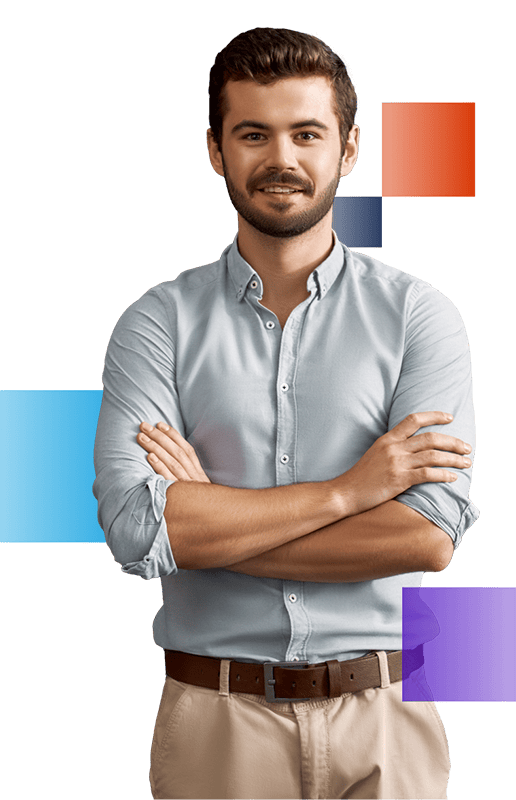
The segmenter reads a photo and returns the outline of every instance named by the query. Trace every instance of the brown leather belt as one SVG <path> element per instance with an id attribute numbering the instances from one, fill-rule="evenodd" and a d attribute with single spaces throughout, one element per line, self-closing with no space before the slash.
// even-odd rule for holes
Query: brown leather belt
<path id="1" fill-rule="evenodd" d="M 229 691 L 261 695 L 270 702 L 295 701 L 336 697 L 344 694 L 382 686 L 379 658 L 375 652 L 360 658 L 340 662 L 336 660 L 313 664 L 306 662 L 267 662 L 262 664 L 231 661 L 229 672 Z M 177 651 L 165 650 L 166 674 L 178 681 L 212 689 L 219 689 L 221 659 L 196 655 Z M 403 651 L 404 677 L 424 663 L 423 648 L 419 647 L 411 651 Z M 387 652 L 389 678 L 391 683 L 402 680 L 402 651 Z"/>

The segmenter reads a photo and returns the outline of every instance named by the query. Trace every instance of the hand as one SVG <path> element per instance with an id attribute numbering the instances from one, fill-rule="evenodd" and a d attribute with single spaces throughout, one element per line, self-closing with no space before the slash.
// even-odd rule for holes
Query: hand
<path id="1" fill-rule="evenodd" d="M 443 412 L 420 412 L 411 414 L 390 431 L 379 438 L 353 467 L 333 481 L 342 499 L 344 516 L 351 516 L 373 508 L 395 497 L 414 485 L 427 482 L 451 482 L 457 479 L 457 474 L 450 471 L 450 467 L 464 469 L 470 467 L 472 462 L 463 455 L 471 451 L 471 446 L 452 436 L 435 432 L 428 432 L 414 436 L 420 428 L 432 425 L 448 424 L 454 417 Z"/>
<path id="2" fill-rule="evenodd" d="M 147 460 L 156 473 L 167 479 L 174 479 L 181 481 L 210 482 L 200 463 L 194 448 L 174 429 L 163 422 L 159 422 L 155 428 L 145 421 L 140 424 L 140 432 L 137 436 L 137 442 L 148 452 Z"/>

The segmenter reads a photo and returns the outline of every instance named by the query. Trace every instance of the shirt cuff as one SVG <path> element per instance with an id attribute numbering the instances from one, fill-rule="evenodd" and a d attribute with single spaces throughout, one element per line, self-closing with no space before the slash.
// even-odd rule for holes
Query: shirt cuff
<path id="1" fill-rule="evenodd" d="M 449 517 L 444 514 L 440 507 L 433 503 L 427 496 L 412 491 L 409 493 L 404 493 L 395 498 L 395 499 L 411 508 L 424 516 L 448 534 L 452 540 L 454 545 L 454 549 L 457 549 L 464 533 L 478 518 L 480 513 L 477 507 L 470 501 L 467 502 L 461 514 L 455 527 L 450 524 Z"/>
<path id="2" fill-rule="evenodd" d="M 173 556 L 168 535 L 166 522 L 163 515 L 166 502 L 166 492 L 169 486 L 173 484 L 175 480 L 167 480 L 158 475 L 154 475 L 147 481 L 146 486 L 150 493 L 151 505 L 142 506 L 132 512 L 133 520 L 147 529 L 154 528 L 156 532 L 148 554 L 143 557 L 140 561 L 128 563 L 122 566 L 122 571 L 129 574 L 138 575 L 144 579 L 156 578 L 177 573 L 178 569 Z"/>

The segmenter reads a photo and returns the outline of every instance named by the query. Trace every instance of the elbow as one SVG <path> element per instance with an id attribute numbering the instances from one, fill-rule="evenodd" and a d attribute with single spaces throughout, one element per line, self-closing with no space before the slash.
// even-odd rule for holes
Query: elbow
<path id="1" fill-rule="evenodd" d="M 106 504 L 105 509 L 99 504 L 99 521 L 105 533 L 106 542 L 116 562 L 124 568 L 128 565 L 140 562 L 148 555 L 160 529 L 161 520 L 156 512 L 154 500 L 147 487 L 139 487 L 121 502 Z"/>
<path id="2" fill-rule="evenodd" d="M 431 564 L 428 571 L 437 572 L 443 571 L 450 564 L 454 550 L 454 546 L 451 537 L 443 530 L 435 526 L 435 540 L 433 544 L 431 558 Z"/>
<path id="3" fill-rule="evenodd" d="M 148 554 L 151 544 L 157 532 L 159 524 L 141 526 L 131 515 L 121 512 L 105 532 L 106 542 L 116 562 L 123 566 L 139 562 Z"/>

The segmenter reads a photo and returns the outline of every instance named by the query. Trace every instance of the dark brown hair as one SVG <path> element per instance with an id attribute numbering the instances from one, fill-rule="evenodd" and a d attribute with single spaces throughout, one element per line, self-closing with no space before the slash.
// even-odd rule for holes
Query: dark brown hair
<path id="1" fill-rule="evenodd" d="M 339 120 L 341 142 L 344 149 L 350 129 L 354 123 L 357 101 L 355 90 L 342 60 L 321 40 L 311 35 L 287 29 L 273 28 L 256 28 L 238 35 L 218 54 L 210 72 L 209 95 L 209 122 L 216 144 L 221 148 L 223 116 L 227 110 L 224 87 L 229 80 L 237 81 L 251 79 L 260 84 L 268 84 L 283 78 L 314 75 L 327 77 L 333 87 L 335 100 L 335 111 Z"/>

